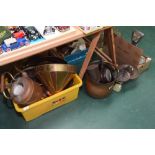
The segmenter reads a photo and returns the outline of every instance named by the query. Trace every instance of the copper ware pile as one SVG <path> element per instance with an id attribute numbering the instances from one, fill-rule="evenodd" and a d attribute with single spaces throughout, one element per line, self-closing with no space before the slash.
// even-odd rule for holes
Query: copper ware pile
<path id="1" fill-rule="evenodd" d="M 3 94 L 7 99 L 11 99 L 12 100 L 16 103 L 23 107 L 24 106 L 31 104 L 38 101 L 51 95 L 53 95 L 65 89 L 68 84 L 72 81 L 72 75 L 76 73 L 76 69 L 75 66 L 70 65 L 62 63 L 60 63 L 64 61 L 59 61 L 61 62 L 56 64 L 56 63 L 52 64 L 49 60 L 45 60 L 45 62 L 41 62 L 41 65 L 36 65 L 35 63 L 31 66 L 32 67 L 28 66 L 25 68 L 20 69 L 16 67 L 14 68 L 17 70 L 15 75 L 10 74 L 12 73 L 6 72 L 1 75 L 1 90 Z M 54 60 L 58 62 L 56 59 Z"/>

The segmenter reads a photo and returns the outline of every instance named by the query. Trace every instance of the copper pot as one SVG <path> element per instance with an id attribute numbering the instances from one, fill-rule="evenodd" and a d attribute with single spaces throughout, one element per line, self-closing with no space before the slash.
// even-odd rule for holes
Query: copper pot
<path id="1" fill-rule="evenodd" d="M 113 91 L 113 87 L 115 83 L 114 81 L 113 81 L 109 83 L 104 84 L 95 82 L 96 81 L 91 80 L 89 76 L 87 74 L 86 76 L 86 88 L 87 92 L 91 97 L 96 98 L 102 98 L 107 97 L 110 93 L 111 95 L 112 89 Z"/>

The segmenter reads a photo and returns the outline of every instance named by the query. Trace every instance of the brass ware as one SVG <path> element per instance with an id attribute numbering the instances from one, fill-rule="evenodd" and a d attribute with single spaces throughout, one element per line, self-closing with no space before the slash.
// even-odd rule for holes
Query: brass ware
<path id="1" fill-rule="evenodd" d="M 59 92 L 63 90 L 67 84 L 71 81 L 72 77 L 72 75 L 76 72 L 76 68 L 72 65 L 64 64 L 46 64 L 44 65 L 36 66 L 36 69 L 35 69 L 38 79 L 45 85 L 48 90 L 52 95 Z"/>

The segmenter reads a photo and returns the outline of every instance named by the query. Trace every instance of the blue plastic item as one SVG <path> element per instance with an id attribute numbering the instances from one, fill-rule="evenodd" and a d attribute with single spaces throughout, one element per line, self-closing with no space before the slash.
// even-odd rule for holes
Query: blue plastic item
<path id="1" fill-rule="evenodd" d="M 20 46 L 26 46 L 30 44 L 30 42 L 25 38 L 18 38 L 17 41 L 18 42 Z"/>
<path id="2" fill-rule="evenodd" d="M 10 44 L 10 46 L 8 48 L 4 42 L 1 46 L 1 47 L 4 52 L 6 52 L 19 48 L 20 46 L 19 42 L 14 42 L 16 43 Z"/>
<path id="3" fill-rule="evenodd" d="M 26 46 L 30 44 L 30 41 L 25 38 L 18 38 L 15 43 L 11 44 L 10 45 L 8 48 L 4 42 L 1 46 L 1 50 L 0 51 L 6 52 L 14 50 L 19 48 L 23 46 Z"/>
<path id="4" fill-rule="evenodd" d="M 65 57 L 64 58 L 64 59 L 67 63 L 72 65 L 76 65 L 77 67 L 78 73 L 79 71 L 82 66 L 84 60 L 86 56 L 88 49 L 82 51 L 80 50 L 77 51 L 73 54 L 69 55 Z"/>

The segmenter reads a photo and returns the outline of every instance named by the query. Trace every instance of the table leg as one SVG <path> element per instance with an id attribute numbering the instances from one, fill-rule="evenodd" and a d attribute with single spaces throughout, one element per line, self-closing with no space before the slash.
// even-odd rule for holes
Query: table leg
<path id="1" fill-rule="evenodd" d="M 90 46 L 87 53 L 86 57 L 83 63 L 82 67 L 80 71 L 80 74 L 79 75 L 82 80 L 83 78 L 83 77 L 86 71 L 90 61 L 93 54 L 93 52 L 94 52 L 100 37 L 100 32 L 96 35 L 95 36 L 90 44 Z"/>
<path id="2" fill-rule="evenodd" d="M 112 59 L 114 65 L 117 66 L 116 57 L 115 47 L 114 38 L 113 29 L 111 28 L 106 30 L 105 30 L 104 34 L 105 33 L 104 39 L 105 37 L 105 44 L 107 44 L 109 51 L 110 56 Z"/>

